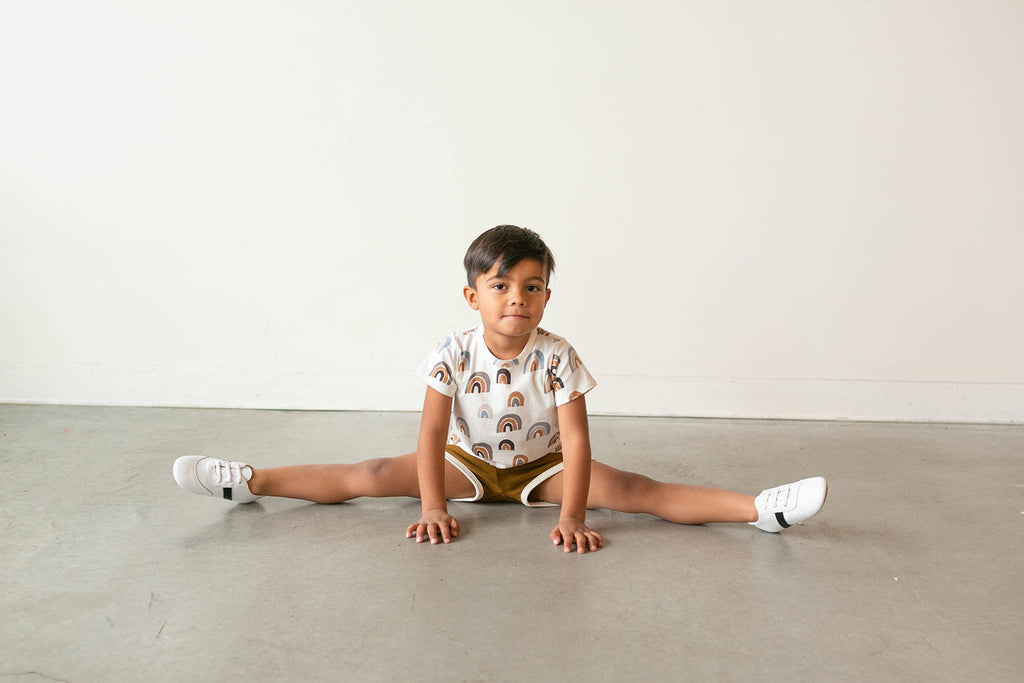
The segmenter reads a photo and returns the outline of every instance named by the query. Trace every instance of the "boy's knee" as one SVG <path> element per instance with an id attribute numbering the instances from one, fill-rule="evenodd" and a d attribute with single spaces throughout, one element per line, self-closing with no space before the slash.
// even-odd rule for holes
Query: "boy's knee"
<path id="1" fill-rule="evenodd" d="M 390 464 L 388 460 L 384 458 L 366 460 L 360 464 L 361 475 L 365 483 L 371 486 L 375 486 L 393 476 L 390 470 Z"/>
<path id="2" fill-rule="evenodd" d="M 386 475 L 387 464 L 387 460 L 382 458 L 366 460 L 361 464 L 364 475 L 376 480 Z"/>
<path id="3" fill-rule="evenodd" d="M 401 459 L 389 458 L 379 458 L 364 461 L 359 464 L 359 477 L 362 484 L 361 488 L 371 496 L 415 495 L 418 490 L 415 468 L 410 472 L 404 467 Z M 411 493 L 407 491 L 411 487 L 417 489 Z"/>
<path id="4" fill-rule="evenodd" d="M 643 502 L 652 494 L 655 481 L 646 476 L 634 473 L 627 473 L 620 477 L 618 490 L 617 494 L 623 504 L 634 507 L 638 504 Z"/>

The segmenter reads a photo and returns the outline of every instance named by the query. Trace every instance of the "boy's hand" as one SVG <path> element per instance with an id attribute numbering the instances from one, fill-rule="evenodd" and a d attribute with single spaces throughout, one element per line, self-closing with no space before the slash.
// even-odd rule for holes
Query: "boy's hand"
<path id="1" fill-rule="evenodd" d="M 550 537 L 555 545 L 563 544 L 566 553 L 571 552 L 573 543 L 576 543 L 578 553 L 582 554 L 586 552 L 588 547 L 592 552 L 603 546 L 603 539 L 598 533 L 588 528 L 583 521 L 575 518 L 560 518 L 558 524 L 551 533 Z"/>
<path id="2" fill-rule="evenodd" d="M 420 543 L 429 538 L 431 544 L 436 544 L 439 538 L 446 544 L 459 535 L 459 523 L 442 509 L 431 509 L 423 513 L 418 523 L 409 526 L 406 533 L 406 538 L 416 538 L 416 542 Z"/>

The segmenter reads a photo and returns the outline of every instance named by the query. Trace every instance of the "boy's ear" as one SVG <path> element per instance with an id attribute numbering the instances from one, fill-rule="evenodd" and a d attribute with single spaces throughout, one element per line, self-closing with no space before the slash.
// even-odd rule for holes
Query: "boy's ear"
<path id="1" fill-rule="evenodd" d="M 475 289 L 466 285 L 464 288 L 464 296 L 466 300 L 468 305 L 474 310 L 479 310 L 479 304 L 477 298 L 477 294 Z"/>

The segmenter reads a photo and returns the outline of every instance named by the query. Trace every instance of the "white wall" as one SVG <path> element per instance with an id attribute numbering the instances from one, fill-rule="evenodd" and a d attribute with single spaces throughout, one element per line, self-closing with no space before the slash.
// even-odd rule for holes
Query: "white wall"
<path id="1" fill-rule="evenodd" d="M 437 337 L 475 322 L 461 298 L 461 256 L 474 235 L 500 222 L 527 225 L 544 235 L 560 260 L 545 327 L 569 336 L 601 385 L 589 398 L 592 410 L 605 413 L 915 420 L 1024 421 L 1024 4 L 1013 2 L 338 2 L 73 2 L 11 3 L 0 22 L 0 401 L 22 402 L 416 410 L 424 391 L 411 372 Z"/>

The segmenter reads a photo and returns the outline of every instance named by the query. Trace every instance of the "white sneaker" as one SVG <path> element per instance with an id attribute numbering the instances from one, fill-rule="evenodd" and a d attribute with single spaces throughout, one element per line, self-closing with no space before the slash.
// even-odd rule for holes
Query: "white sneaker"
<path id="1" fill-rule="evenodd" d="M 749 523 L 760 529 L 775 534 L 794 524 L 801 524 L 816 514 L 821 508 L 827 495 L 827 483 L 823 477 L 813 477 L 789 484 L 765 490 L 755 498 L 755 505 L 759 514 L 759 521 Z"/>
<path id="2" fill-rule="evenodd" d="M 173 475 L 176 482 L 184 489 L 200 495 L 208 495 L 239 503 L 250 503 L 261 497 L 253 495 L 250 491 L 247 483 L 252 475 L 252 468 L 247 464 L 194 455 L 178 457 L 173 466 Z"/>

